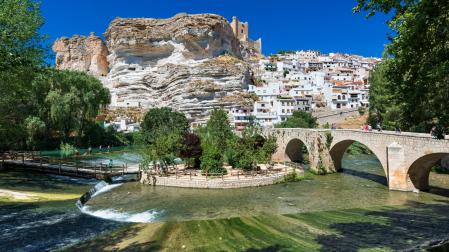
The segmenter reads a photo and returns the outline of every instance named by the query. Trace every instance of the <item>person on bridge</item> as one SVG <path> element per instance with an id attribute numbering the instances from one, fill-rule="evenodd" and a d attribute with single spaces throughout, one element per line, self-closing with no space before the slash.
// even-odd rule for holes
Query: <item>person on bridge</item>
<path id="1" fill-rule="evenodd" d="M 382 130 L 381 125 L 379 121 L 376 126 L 377 129 L 380 133 Z"/>
<path id="2" fill-rule="evenodd" d="M 433 126 L 431 129 L 430 133 L 431 137 L 436 139 L 437 138 L 437 134 L 436 130 L 437 130 L 436 126 Z"/>
<path id="3" fill-rule="evenodd" d="M 332 123 L 331 130 L 336 130 L 336 124 L 334 123 Z"/>

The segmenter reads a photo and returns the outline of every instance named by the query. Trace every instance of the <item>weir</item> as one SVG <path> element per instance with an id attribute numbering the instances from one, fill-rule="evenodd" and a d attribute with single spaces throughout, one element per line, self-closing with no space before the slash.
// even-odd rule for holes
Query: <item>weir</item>
<path id="1" fill-rule="evenodd" d="M 110 183 L 105 181 L 101 181 L 80 197 L 80 198 L 76 203 L 77 208 L 83 213 L 92 216 L 99 218 L 113 220 L 121 222 L 134 222 L 138 223 L 151 222 L 154 218 L 157 212 L 151 210 L 139 213 L 123 213 L 118 211 L 114 209 L 92 210 L 87 206 L 85 205 L 88 201 L 102 193 L 104 193 L 122 185 L 125 183 L 134 181 L 138 180 L 136 176 L 129 175 L 120 176 L 112 177 Z"/>

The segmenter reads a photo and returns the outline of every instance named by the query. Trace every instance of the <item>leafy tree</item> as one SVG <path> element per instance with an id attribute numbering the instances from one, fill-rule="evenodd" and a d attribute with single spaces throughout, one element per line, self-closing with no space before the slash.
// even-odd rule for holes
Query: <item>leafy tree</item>
<path id="1" fill-rule="evenodd" d="M 15 148 L 22 148 L 26 140 L 26 132 L 24 121 L 31 113 L 30 94 L 30 84 L 34 76 L 34 72 L 42 67 L 43 61 L 43 38 L 38 31 L 43 23 L 43 19 L 40 14 L 39 5 L 35 1 L 29 0 L 1 0 L 0 5 L 0 119 L 0 149 Z"/>
<path id="2" fill-rule="evenodd" d="M 25 121 L 26 128 L 28 137 L 27 141 L 27 145 L 32 148 L 36 147 L 35 146 L 35 142 L 37 137 L 44 132 L 45 132 L 45 124 L 40 118 L 33 116 L 29 116 Z"/>
<path id="3" fill-rule="evenodd" d="M 140 139 L 138 140 L 142 147 L 142 153 L 144 158 L 143 165 L 145 167 L 152 163 L 159 162 L 165 167 L 173 163 L 175 158 L 181 156 L 181 151 L 187 148 L 183 145 L 189 126 L 188 121 L 184 114 L 173 111 L 169 108 L 152 108 L 145 115 L 142 124 L 142 130 Z"/>
<path id="4" fill-rule="evenodd" d="M 0 66 L 0 70 L 11 69 L 18 67 L 26 66 L 37 67 L 41 65 L 43 61 L 44 51 L 42 44 L 44 37 L 38 33 L 44 22 L 40 12 L 40 5 L 36 1 L 28 0 L 0 0 L 0 22 L 1 26 L 0 39 Z"/>
<path id="5" fill-rule="evenodd" d="M 149 110 L 145 115 L 143 120 L 141 124 L 142 131 L 147 142 L 151 144 L 154 140 L 154 137 L 158 134 L 168 134 L 174 132 L 176 132 L 182 135 L 188 131 L 189 127 L 189 123 L 187 119 L 183 113 L 177 112 L 167 107 L 161 108 L 154 108 Z"/>
<path id="6" fill-rule="evenodd" d="M 202 148 L 203 150 L 201 158 L 200 157 L 201 163 L 201 168 L 203 172 L 212 173 L 223 173 L 227 171 L 223 168 L 223 157 L 221 149 L 215 144 L 209 141 L 203 141 L 202 144 Z"/>
<path id="7" fill-rule="evenodd" d="M 288 119 L 274 126 L 277 128 L 316 128 L 318 124 L 317 125 L 316 119 L 311 114 L 304 111 L 298 110 L 299 111 L 294 111 L 292 116 L 288 118 L 286 118 Z"/>
<path id="8" fill-rule="evenodd" d="M 180 152 L 180 157 L 191 161 L 190 165 L 194 168 L 200 168 L 200 158 L 202 154 L 201 141 L 200 137 L 197 135 L 193 133 L 188 133 L 184 135 L 183 140 L 183 147 L 181 151 Z"/>
<path id="9" fill-rule="evenodd" d="M 278 147 L 276 137 L 272 136 L 268 136 L 270 137 L 266 138 L 264 143 L 260 150 L 259 155 L 260 161 L 264 161 L 266 163 L 270 163 L 272 159 L 273 154 L 275 153 Z"/>
<path id="10" fill-rule="evenodd" d="M 227 144 L 227 148 L 224 153 L 224 158 L 227 164 L 235 168 L 239 166 L 239 160 L 241 159 L 242 149 L 241 142 L 239 137 L 235 135 L 234 135 L 228 139 Z"/>
<path id="11" fill-rule="evenodd" d="M 382 118 L 384 123 L 394 124 L 389 119 L 394 119 L 403 130 L 420 131 L 429 131 L 431 127 L 444 128 L 447 133 L 449 122 L 449 113 L 447 109 L 449 98 L 449 50 L 447 43 L 449 36 L 447 29 L 449 25 L 449 2 L 444 0 L 359 0 L 355 11 L 368 11 L 368 17 L 378 12 L 393 13 L 389 25 L 396 35 L 391 38 L 391 42 L 386 48 L 387 62 L 383 67 L 383 78 L 388 81 L 383 85 L 378 85 L 372 95 L 374 100 L 386 99 L 391 102 L 382 107 L 378 101 L 374 108 L 387 115 Z M 391 92 L 391 100 L 387 94 Z M 387 112 L 382 112 L 383 108 Z"/>
<path id="12" fill-rule="evenodd" d="M 66 142 L 72 132 L 75 132 L 78 137 L 82 137 L 88 123 L 93 121 L 98 114 L 99 110 L 109 104 L 110 100 L 110 95 L 108 89 L 104 88 L 99 80 L 92 76 L 82 72 L 62 70 L 64 71 L 48 69 L 38 74 L 33 82 L 33 99 L 38 112 L 47 124 L 51 126 L 54 131 L 62 133 L 62 137 Z"/>
<path id="13" fill-rule="evenodd" d="M 205 137 L 207 138 L 222 151 L 222 152 L 226 150 L 227 143 L 227 139 L 229 139 L 233 134 L 229 121 L 227 113 L 222 109 L 216 109 L 212 111 L 209 121 L 207 123 Z"/>
<path id="14" fill-rule="evenodd" d="M 227 163 L 233 167 L 242 169 L 247 170 L 251 170 L 260 162 L 268 163 L 271 159 L 271 157 L 277 148 L 276 138 L 272 137 L 266 138 L 261 135 L 259 127 L 250 125 L 244 129 L 241 138 L 235 135 L 229 139 L 225 155 Z"/>

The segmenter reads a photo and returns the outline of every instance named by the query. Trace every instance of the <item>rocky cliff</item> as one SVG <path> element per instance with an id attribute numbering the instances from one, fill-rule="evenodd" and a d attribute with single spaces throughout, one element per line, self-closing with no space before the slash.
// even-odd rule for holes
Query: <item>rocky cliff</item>
<path id="1" fill-rule="evenodd" d="M 109 53 L 105 44 L 102 39 L 92 33 L 88 37 L 76 35 L 71 38 L 59 38 L 53 45 L 53 50 L 56 54 L 56 60 L 55 65 L 57 69 L 68 69 L 88 72 L 98 77 L 107 75 L 109 71 L 107 59 Z"/>
<path id="2" fill-rule="evenodd" d="M 110 89 L 112 96 L 112 106 L 141 106 L 145 108 L 167 106 L 186 113 L 192 120 L 200 120 L 207 117 L 209 111 L 214 108 L 230 106 L 234 104 L 224 97 L 239 95 L 251 81 L 249 65 L 241 60 L 240 46 L 239 42 L 235 37 L 229 24 L 223 17 L 211 14 L 201 14 L 195 15 L 179 14 L 168 19 L 131 18 L 118 18 L 112 21 L 105 34 L 108 52 L 109 71 L 103 81 L 104 85 Z M 78 67 L 82 65 L 76 56 L 75 60 L 62 61 L 59 68 L 66 68 L 86 70 Z M 55 44 L 54 49 L 57 55 L 66 55 L 58 48 L 65 48 L 56 45 L 62 43 L 59 39 Z"/>

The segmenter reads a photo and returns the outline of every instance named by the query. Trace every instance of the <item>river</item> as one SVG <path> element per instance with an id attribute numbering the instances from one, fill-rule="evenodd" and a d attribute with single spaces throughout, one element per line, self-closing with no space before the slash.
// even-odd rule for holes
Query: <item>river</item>
<path id="1" fill-rule="evenodd" d="M 4 233 L 0 238 L 1 247 L 9 251 L 39 251 L 60 248 L 73 251 L 98 250 L 135 250 L 238 251 L 274 251 L 283 250 L 306 251 L 349 251 L 368 250 L 385 251 L 409 249 L 420 249 L 449 238 L 449 175 L 431 174 L 432 189 L 428 192 L 414 193 L 389 191 L 380 164 L 374 156 L 360 155 L 355 157 L 346 156 L 344 160 L 344 172 L 323 176 L 313 176 L 303 181 L 256 188 L 213 190 L 142 186 L 137 183 L 126 183 L 109 187 L 89 201 L 81 212 L 75 205 L 76 198 L 60 200 L 43 200 L 19 203 L 0 198 L 0 228 Z M 0 176 L 0 189 L 27 191 L 44 191 L 54 194 L 76 194 L 89 189 L 95 182 L 90 180 L 70 179 L 63 177 L 2 172 Z"/>

